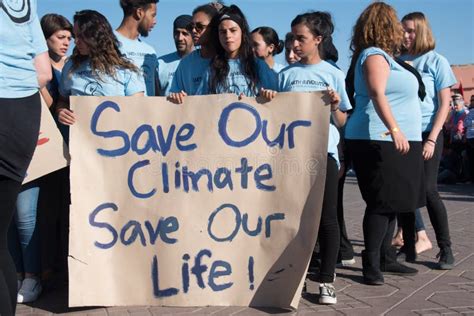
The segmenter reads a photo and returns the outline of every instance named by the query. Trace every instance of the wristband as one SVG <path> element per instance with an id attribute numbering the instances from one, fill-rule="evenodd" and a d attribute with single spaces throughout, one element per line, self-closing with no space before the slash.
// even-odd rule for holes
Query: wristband
<path id="1" fill-rule="evenodd" d="M 336 112 L 341 108 L 338 107 L 333 110 L 331 108 L 331 112 Z"/>
<path id="2" fill-rule="evenodd" d="M 429 142 L 435 145 L 437 144 L 437 142 L 430 139 L 427 139 L 426 142 Z"/>
<path id="3" fill-rule="evenodd" d="M 400 131 L 398 127 L 394 127 L 390 129 L 390 131 L 385 132 L 381 134 L 382 139 L 383 138 L 392 134 L 398 133 Z"/>

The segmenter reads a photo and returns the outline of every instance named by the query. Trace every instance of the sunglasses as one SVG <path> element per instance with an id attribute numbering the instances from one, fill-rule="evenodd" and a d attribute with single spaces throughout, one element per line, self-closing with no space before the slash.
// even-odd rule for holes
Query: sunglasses
<path id="1" fill-rule="evenodd" d="M 208 24 L 195 23 L 191 23 L 190 22 L 189 27 L 191 30 L 196 29 L 196 31 L 201 32 L 207 28 Z"/>

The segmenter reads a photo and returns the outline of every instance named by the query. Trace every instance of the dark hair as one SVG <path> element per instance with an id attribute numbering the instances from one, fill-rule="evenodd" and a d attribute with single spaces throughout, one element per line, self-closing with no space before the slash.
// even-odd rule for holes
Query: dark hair
<path id="1" fill-rule="evenodd" d="M 75 36 L 80 36 L 80 40 L 86 43 L 90 51 L 89 56 L 85 56 L 81 55 L 75 46 L 71 59 L 73 63 L 72 70 L 77 69 L 81 63 L 89 59 L 92 72 L 100 77 L 101 72 L 115 77 L 117 68 L 129 69 L 134 71 L 138 71 L 137 67 L 122 55 L 119 49 L 119 43 L 114 34 L 111 26 L 105 17 L 99 12 L 92 10 L 84 10 L 77 12 L 74 16 L 74 22 L 77 26 L 80 33 Z"/>
<path id="2" fill-rule="evenodd" d="M 294 34 L 292 32 L 288 32 L 285 37 L 285 48 L 289 48 L 290 45 L 293 46 L 293 41 L 294 43 L 295 38 Z"/>
<path id="3" fill-rule="evenodd" d="M 200 5 L 193 10 L 192 13 L 193 16 L 197 13 L 201 12 L 205 14 L 211 19 L 216 15 L 220 12 L 219 11 L 213 3 L 209 3 L 209 4 Z"/>
<path id="4" fill-rule="evenodd" d="M 47 14 L 42 17 L 40 22 L 41 26 L 45 39 L 47 39 L 57 31 L 68 30 L 72 35 L 73 31 L 73 27 L 69 20 L 63 16 L 58 14 Z"/>
<path id="5" fill-rule="evenodd" d="M 304 24 L 310 31 L 314 36 L 322 36 L 322 41 L 318 48 L 321 59 L 326 59 L 324 47 L 328 46 L 327 42 L 332 42 L 332 34 L 334 30 L 334 27 L 331 16 L 328 12 L 316 11 L 318 12 L 310 12 L 303 14 L 297 16 L 291 23 L 291 28 L 299 24 Z"/>
<path id="6" fill-rule="evenodd" d="M 326 41 L 323 41 L 322 45 L 324 60 L 329 60 L 335 63 L 338 61 L 338 51 L 336 47 L 334 45 L 332 40 L 332 36 L 329 36 Z"/>
<path id="7" fill-rule="evenodd" d="M 282 52 L 284 48 L 284 43 L 283 41 L 279 39 L 277 32 L 272 28 L 263 26 L 264 27 L 259 27 L 253 30 L 251 33 L 257 33 L 261 35 L 264 41 L 267 45 L 269 45 L 273 44 L 275 48 L 274 49 L 272 53 L 273 56 L 278 54 Z"/>
<path id="8" fill-rule="evenodd" d="M 133 14 L 138 8 L 147 9 L 148 9 L 151 4 L 155 4 L 159 2 L 159 0 L 120 0 L 120 5 L 123 11 L 125 16 L 129 16 Z"/>
<path id="9" fill-rule="evenodd" d="M 238 24 L 242 32 L 242 38 L 241 45 L 239 49 L 239 58 L 241 66 L 241 70 L 248 80 L 249 89 L 256 92 L 258 77 L 256 69 L 256 61 L 253 52 L 249 30 L 249 26 L 245 17 L 241 10 L 236 5 L 232 5 L 229 7 L 225 7 L 211 20 L 211 40 L 216 50 L 216 54 L 213 58 L 210 65 L 211 75 L 209 86 L 211 93 L 217 93 L 217 89 L 219 86 L 224 88 L 224 90 L 228 89 L 227 82 L 227 77 L 230 68 L 228 62 L 228 58 L 225 50 L 222 46 L 219 40 L 219 32 L 218 28 L 221 22 L 227 19 L 230 19 Z"/>

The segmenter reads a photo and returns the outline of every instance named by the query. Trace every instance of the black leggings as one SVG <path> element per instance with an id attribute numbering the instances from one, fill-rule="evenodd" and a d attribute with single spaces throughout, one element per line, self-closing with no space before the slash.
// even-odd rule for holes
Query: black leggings
<path id="1" fill-rule="evenodd" d="M 319 228 L 318 237 L 320 247 L 321 261 L 321 267 L 318 281 L 321 283 L 330 283 L 334 282 L 334 274 L 339 250 L 340 238 L 339 227 L 337 217 L 338 174 L 338 169 L 336 161 L 332 157 L 328 156 L 327 165 L 327 169 L 325 187 L 321 217 Z"/>
<path id="2" fill-rule="evenodd" d="M 9 252 L 7 242 L 7 233 L 14 213 L 16 209 L 16 200 L 21 187 L 21 183 L 4 176 L 0 176 L 0 315 L 5 316 L 14 315 L 15 313 L 17 297 L 16 293 L 17 289 L 17 279 L 15 266 Z"/>
<path id="3" fill-rule="evenodd" d="M 382 255 L 391 246 L 391 242 L 395 227 L 396 220 L 396 213 L 392 213 L 380 214 L 369 212 L 366 210 L 363 221 L 363 229 L 365 248 L 366 252 L 376 252 Z"/>

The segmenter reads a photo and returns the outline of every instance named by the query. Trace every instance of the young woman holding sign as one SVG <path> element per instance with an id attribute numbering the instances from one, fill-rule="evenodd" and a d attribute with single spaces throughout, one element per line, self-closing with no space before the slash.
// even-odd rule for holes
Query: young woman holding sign
<path id="1" fill-rule="evenodd" d="M 74 113 L 68 108 L 69 102 L 68 96 L 129 96 L 136 95 L 143 96 L 145 90 L 144 81 L 135 65 L 122 56 L 118 47 L 118 42 L 109 23 L 105 17 L 97 11 L 89 10 L 78 11 L 74 16 L 74 23 L 75 47 L 72 55 L 63 68 L 60 86 L 60 104 L 57 111 L 59 120 L 62 124 L 71 125 L 75 123 Z"/>
<path id="2" fill-rule="evenodd" d="M 264 61 L 254 57 L 247 20 L 241 10 L 235 4 L 228 7 L 224 7 L 212 20 L 210 24 L 211 37 L 212 45 L 215 49 L 215 55 L 212 59 L 209 67 L 203 77 L 203 83 L 195 93 L 197 95 L 202 95 L 228 93 L 234 93 L 240 96 L 246 96 L 253 97 L 258 95 L 260 90 L 264 88 L 269 89 L 276 90 L 277 82 L 277 78 L 275 74 Z M 183 91 L 179 93 L 171 93 L 169 97 L 170 101 L 177 103 L 182 103 L 188 91 Z"/>
<path id="3" fill-rule="evenodd" d="M 300 61 L 284 69 L 279 75 L 279 91 L 283 92 L 288 91 L 323 91 L 328 94 L 331 100 L 331 119 L 328 143 L 328 149 L 327 168 L 324 197 L 318 236 L 320 248 L 321 262 L 318 280 L 320 284 L 319 289 L 320 293 L 319 302 L 323 304 L 337 304 L 337 298 L 333 284 L 335 277 L 335 269 L 340 241 L 337 214 L 338 171 L 339 167 L 338 151 L 339 133 L 335 126 L 342 127 L 346 120 L 346 112 L 352 108 L 345 90 L 344 73 L 326 61 L 323 48 L 331 38 L 334 28 L 330 14 L 325 12 L 313 12 L 297 16 L 291 23 L 292 32 L 295 38 L 294 47 L 296 54 L 300 57 Z M 312 82 L 311 87 L 302 82 Z"/>
<path id="4" fill-rule="evenodd" d="M 280 72 L 278 78 L 278 91 L 284 92 L 291 91 L 303 92 L 316 91 L 323 91 L 329 96 L 331 105 L 331 120 L 337 127 L 342 127 L 346 121 L 346 111 L 352 109 L 345 88 L 344 73 L 324 60 L 324 46 L 328 41 L 332 41 L 331 36 L 334 30 L 331 15 L 325 12 L 313 12 L 297 16 L 291 23 L 292 33 L 294 37 L 294 50 L 300 59 L 299 62 L 294 63 Z M 339 228 L 337 216 L 338 172 L 339 166 L 338 151 L 339 133 L 336 127 L 330 122 L 328 146 L 327 169 L 322 211 L 318 237 L 320 247 L 321 261 L 319 279 L 320 284 L 319 288 L 320 292 L 319 303 L 324 304 L 337 304 L 336 290 L 333 285 L 340 241 Z M 274 92 L 266 90 L 262 93 L 268 100 L 274 96 Z"/>

